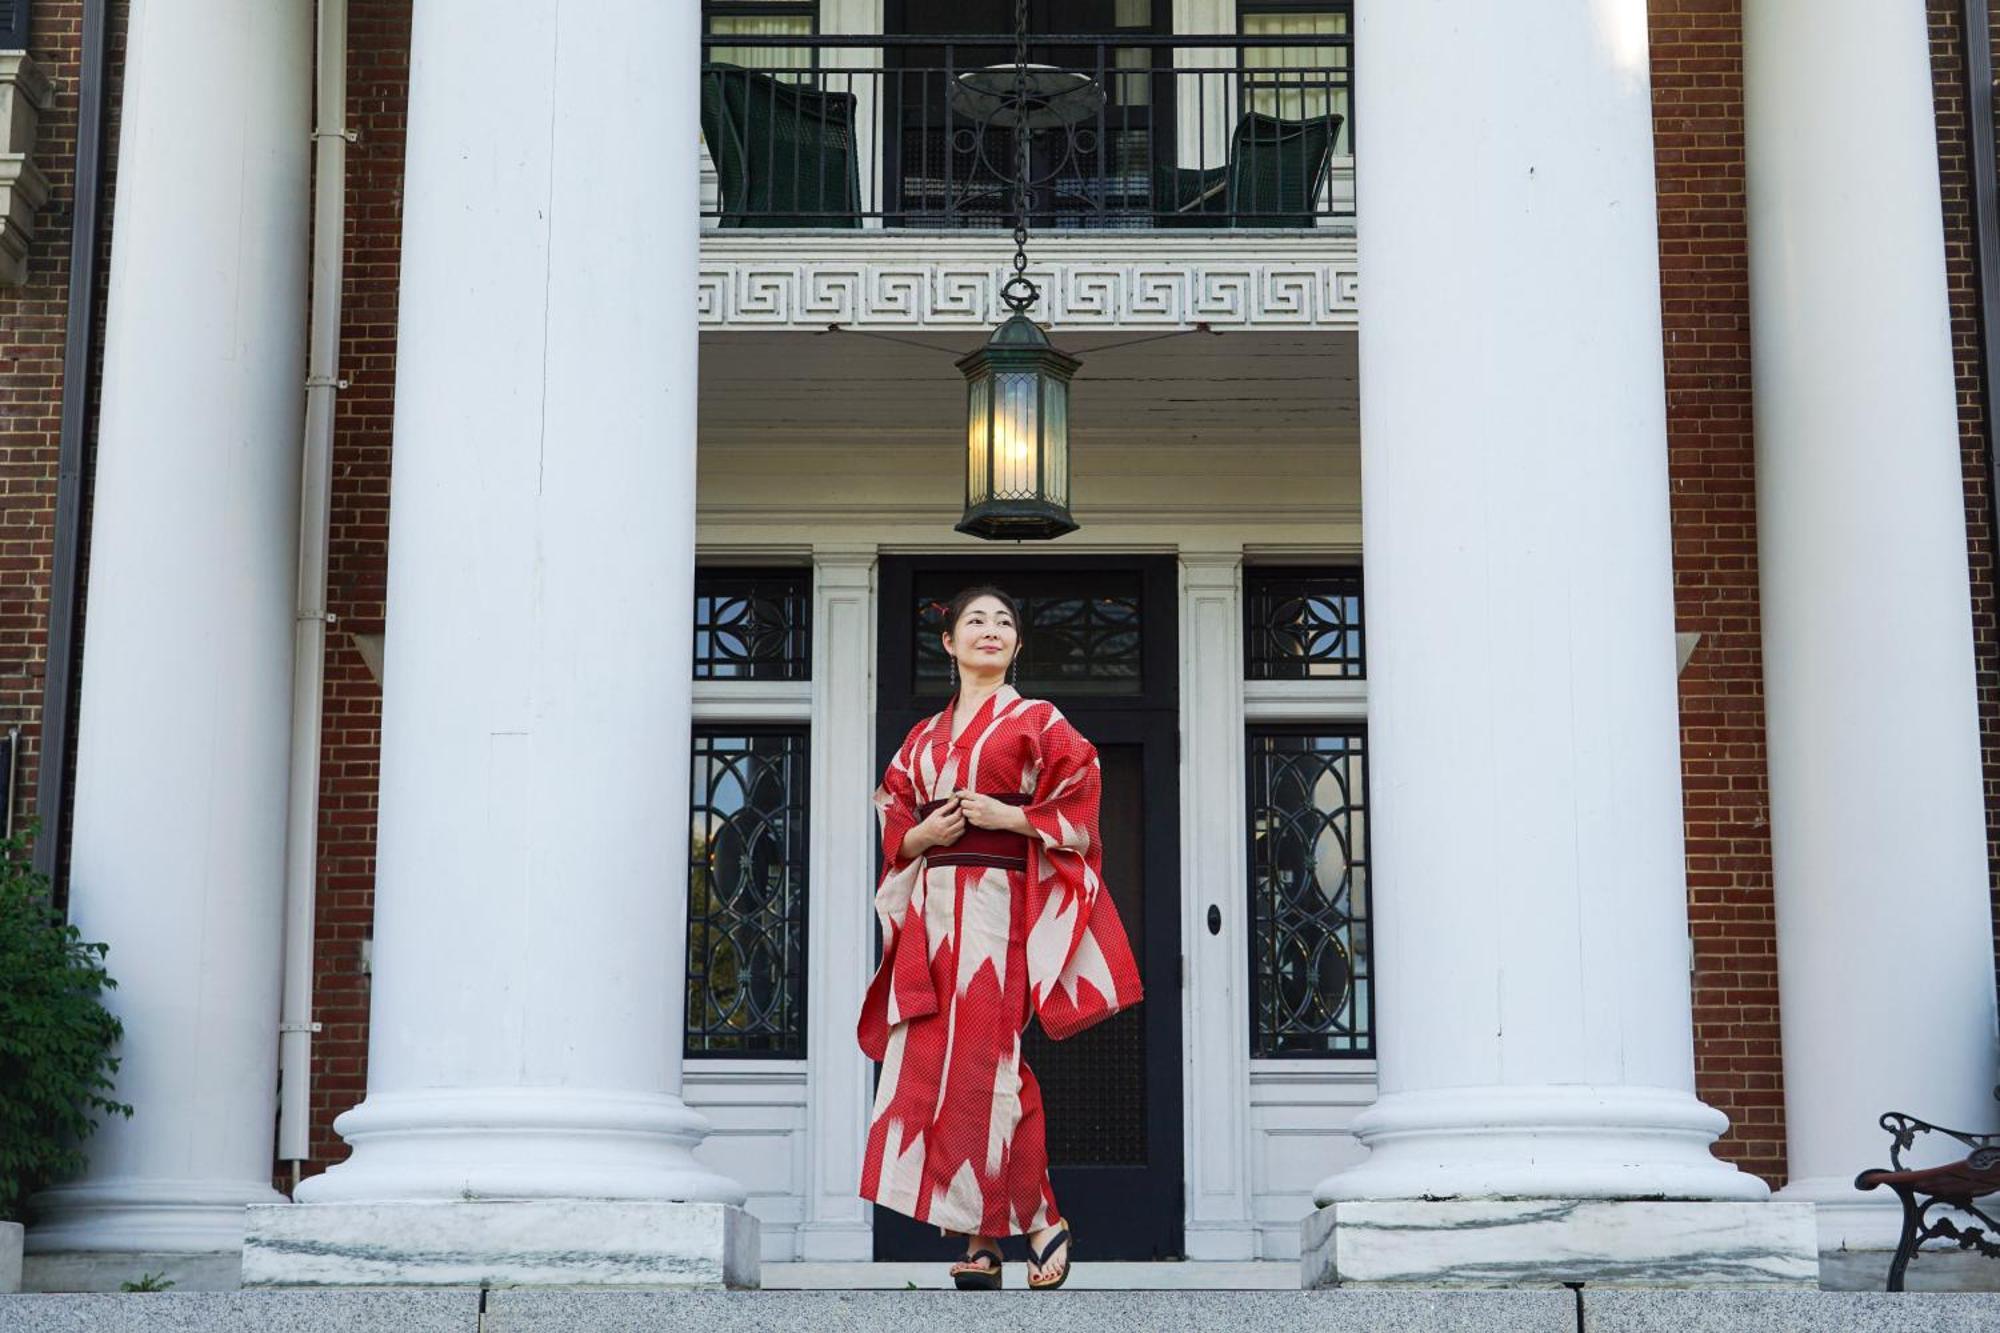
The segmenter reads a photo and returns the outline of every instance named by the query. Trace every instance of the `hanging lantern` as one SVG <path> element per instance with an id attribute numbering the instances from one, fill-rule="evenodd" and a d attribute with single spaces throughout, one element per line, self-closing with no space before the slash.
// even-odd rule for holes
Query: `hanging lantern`
<path id="1" fill-rule="evenodd" d="M 1047 540 L 1077 530 L 1068 510 L 1068 399 L 1070 382 L 1081 362 L 1053 347 L 1045 335 L 1025 313 L 1016 313 L 998 328 L 983 347 L 957 362 L 968 382 L 967 475 L 965 514 L 955 530 L 986 539 Z"/>
<path id="2" fill-rule="evenodd" d="M 980 108 L 991 126 L 1011 127 L 1014 151 L 1013 205 L 1015 214 L 1013 271 L 998 293 L 1010 314 L 981 348 L 957 362 L 968 383 L 966 510 L 955 530 L 988 540 L 1047 540 L 1078 529 L 1068 510 L 1068 399 L 1070 382 L 1081 362 L 1055 348 L 1029 315 L 1041 292 L 1027 276 L 1031 178 L 1030 137 L 1047 107 L 1047 93 L 1028 61 L 1026 0 L 1016 0 L 1015 51 L 1011 97 L 986 89 Z"/>

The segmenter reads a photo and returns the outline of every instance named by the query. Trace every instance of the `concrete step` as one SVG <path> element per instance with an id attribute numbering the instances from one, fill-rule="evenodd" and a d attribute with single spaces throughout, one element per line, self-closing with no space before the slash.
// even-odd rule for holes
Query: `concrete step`
<path id="1" fill-rule="evenodd" d="M 1182 1333 L 1304 1333 L 1676 1333 L 1778 1329 L 1828 1333 L 1989 1333 L 2000 1326 L 2000 1294 L 1660 1291 L 1091 1291 L 972 1293 L 925 1291 L 614 1292 L 506 1290 L 487 1292 L 303 1291 L 0 1296 L 0 1333 L 488 1333 L 651 1333 L 655 1330 L 702 1330 L 706 1333 L 762 1333 L 766 1330 L 808 1330 L 812 1333 L 984 1333 L 1013 1327 L 1043 1333 L 1135 1333 L 1156 1329 Z"/>

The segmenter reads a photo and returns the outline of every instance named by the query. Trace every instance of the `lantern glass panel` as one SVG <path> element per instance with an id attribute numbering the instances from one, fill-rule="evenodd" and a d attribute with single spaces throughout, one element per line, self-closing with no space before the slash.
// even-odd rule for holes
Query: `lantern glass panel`
<path id="1" fill-rule="evenodd" d="M 995 459 L 994 494 L 999 498 L 1034 498 L 1038 489 L 1038 469 L 1040 376 L 1034 373 L 1008 371 L 995 375 L 996 406 L 992 442 Z"/>
<path id="2" fill-rule="evenodd" d="M 1043 393 L 1044 426 L 1043 441 L 1045 474 L 1043 495 L 1051 502 L 1066 508 L 1068 504 L 1067 465 L 1067 410 L 1068 382 L 1053 375 L 1044 378 Z"/>
<path id="3" fill-rule="evenodd" d="M 990 374 L 979 374 L 970 379 L 968 390 L 968 503 L 976 505 L 991 498 L 992 480 L 989 465 L 989 441 L 992 422 L 991 403 L 992 380 Z"/>

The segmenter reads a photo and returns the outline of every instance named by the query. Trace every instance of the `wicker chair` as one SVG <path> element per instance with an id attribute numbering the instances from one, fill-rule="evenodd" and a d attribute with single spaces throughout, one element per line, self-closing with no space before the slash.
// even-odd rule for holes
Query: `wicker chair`
<path id="1" fill-rule="evenodd" d="M 860 224 L 860 195 L 855 130 L 857 97 L 782 80 L 744 67 L 716 62 L 702 66 L 701 128 L 717 171 L 722 227 L 857 228 Z"/>
<path id="2" fill-rule="evenodd" d="M 1215 169 L 1156 167 L 1153 172 L 1153 203 L 1155 223 L 1163 227 L 1309 227 L 1313 224 L 1317 200 L 1327 181 L 1331 153 L 1344 118 L 1336 114 L 1291 121 L 1253 112 L 1242 115 L 1232 135 L 1228 163 Z"/>

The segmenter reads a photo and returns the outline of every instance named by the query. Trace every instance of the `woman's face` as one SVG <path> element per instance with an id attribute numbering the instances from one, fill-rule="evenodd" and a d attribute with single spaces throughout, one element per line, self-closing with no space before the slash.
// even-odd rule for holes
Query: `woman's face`
<path id="1" fill-rule="evenodd" d="M 969 604 L 958 621 L 955 631 L 944 636 L 946 650 L 957 662 L 961 676 L 1004 676 L 1018 648 L 1018 632 L 1012 614 L 1000 600 L 989 595 L 980 597 Z"/>

